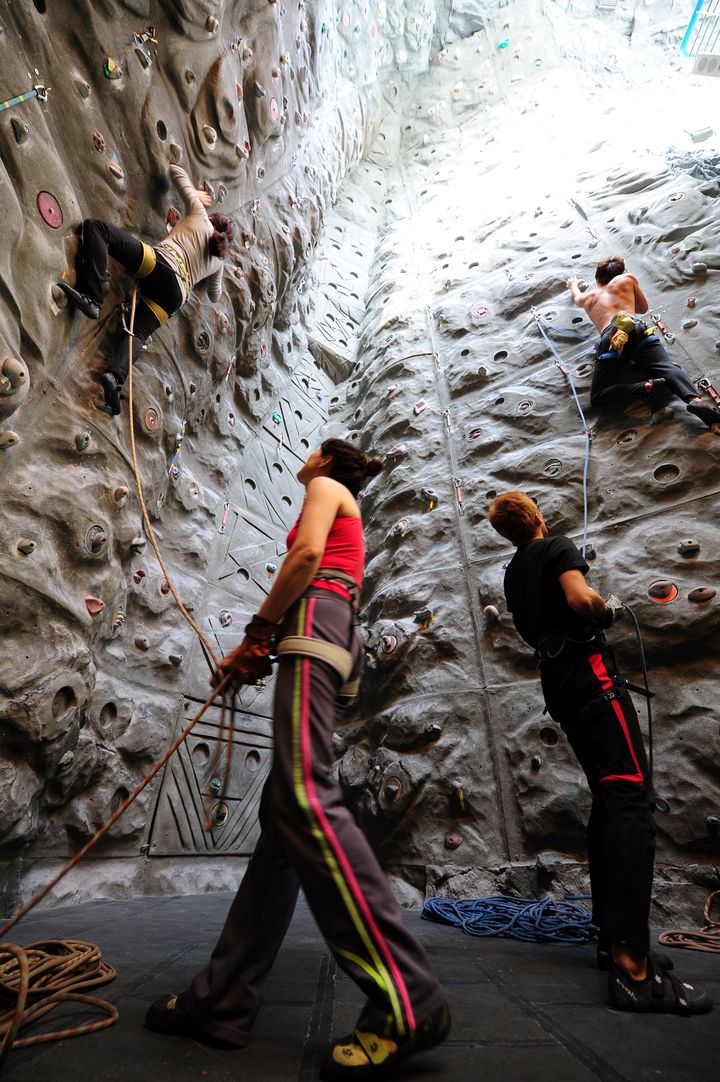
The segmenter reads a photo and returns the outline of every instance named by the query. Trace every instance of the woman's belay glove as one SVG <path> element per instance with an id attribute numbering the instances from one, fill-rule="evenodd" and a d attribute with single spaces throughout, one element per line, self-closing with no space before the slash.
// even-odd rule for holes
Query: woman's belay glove
<path id="1" fill-rule="evenodd" d="M 244 684 L 255 684 L 270 674 L 272 670 L 270 655 L 274 652 L 275 638 L 278 628 L 277 624 L 254 615 L 245 629 L 245 637 L 239 646 L 226 655 L 220 663 L 212 682 L 216 686 L 229 674 L 233 686 L 237 687 Z"/>

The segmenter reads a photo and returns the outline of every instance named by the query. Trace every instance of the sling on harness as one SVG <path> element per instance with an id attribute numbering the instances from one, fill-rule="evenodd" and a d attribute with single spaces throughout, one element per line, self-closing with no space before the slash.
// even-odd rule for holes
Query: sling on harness
<path id="1" fill-rule="evenodd" d="M 280 640 L 277 645 L 277 655 L 296 655 L 308 657 L 325 662 L 340 675 L 342 684 L 337 696 L 347 704 L 356 698 L 359 692 L 360 676 L 353 676 L 354 664 L 351 652 L 343 647 L 312 636 L 290 635 Z M 352 600 L 353 610 L 357 612 L 359 589 L 354 579 L 344 571 L 330 568 L 322 568 L 315 574 L 314 579 L 338 584 L 348 591 Z"/>
<path id="2" fill-rule="evenodd" d="M 613 317 L 609 326 L 603 334 L 599 348 L 600 349 L 607 334 L 610 333 L 609 342 L 610 352 L 598 352 L 598 360 L 612 359 L 621 355 L 628 342 L 634 344 L 643 338 L 656 332 L 656 325 L 649 326 L 642 320 L 621 310 Z"/>

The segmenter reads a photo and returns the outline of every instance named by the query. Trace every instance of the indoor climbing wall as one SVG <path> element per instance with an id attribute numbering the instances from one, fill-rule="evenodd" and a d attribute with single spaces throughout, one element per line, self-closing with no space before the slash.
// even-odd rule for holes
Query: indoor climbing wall
<path id="1" fill-rule="evenodd" d="M 237 227 L 217 305 L 198 288 L 178 315 L 151 339 L 135 367 L 133 406 L 140 471 L 163 555 L 179 594 L 218 654 L 237 643 L 247 619 L 270 587 L 299 505 L 298 467 L 320 440 L 340 371 L 317 362 L 308 348 L 331 323 L 331 312 L 308 319 L 308 281 L 323 227 L 342 180 L 358 164 L 377 109 L 377 77 L 385 12 L 367 4 L 192 1 L 47 4 L 38 0 L 2 11 L 2 96 L 9 103 L 0 112 L 3 241 L 0 365 L 1 478 L 0 621 L 6 646 L 0 664 L 0 835 L 5 873 L 4 910 L 43 879 L 51 862 L 68 857 L 118 808 L 208 693 L 208 669 L 193 633 L 177 612 L 168 584 L 143 528 L 130 457 L 127 390 L 120 419 L 103 412 L 96 374 L 103 367 L 131 282 L 117 267 L 98 323 L 69 311 L 55 282 L 63 274 L 72 283 L 78 226 L 83 217 L 101 217 L 157 243 L 184 207 L 168 180 L 168 162 L 179 162 Z M 241 694 L 228 784 L 221 794 L 223 718 L 212 709 L 167 770 L 115 825 L 103 850 L 65 883 L 57 898 L 148 889 L 197 889 L 236 882 L 237 866 L 181 858 L 218 854 L 243 857 L 253 849 L 258 796 L 269 765 L 271 687 Z M 355 340 L 360 310 L 358 289 L 343 312 L 344 332 Z"/>
<path id="2" fill-rule="evenodd" d="M 487 525 L 487 507 L 495 492 L 521 486 L 537 497 L 553 529 L 583 537 L 583 427 L 568 383 L 571 376 L 593 431 L 587 489 L 593 585 L 631 602 L 640 620 L 655 691 L 656 788 L 661 797 L 658 914 L 695 913 L 719 850 L 717 686 L 716 508 L 720 443 L 681 407 L 652 427 L 644 409 L 589 410 L 593 329 L 569 303 L 564 281 L 572 273 L 591 280 L 597 258 L 622 251 L 675 340 L 669 349 L 694 378 L 719 384 L 717 143 L 705 93 L 692 84 L 676 50 L 689 14 L 674 0 L 604 11 L 591 0 L 457 3 L 197 0 L 54 3 L 7 4 L 0 15 L 2 210 L 0 334 L 0 621 L 0 838 L 7 910 L 45 880 L 123 801 L 206 697 L 208 667 L 143 530 L 130 456 L 126 397 L 120 419 L 99 410 L 97 381 L 131 282 L 117 269 L 98 323 L 68 311 L 57 278 L 72 280 L 77 226 L 84 216 L 102 217 L 157 243 L 183 206 L 168 181 L 168 162 L 179 162 L 237 224 L 219 304 L 198 290 L 139 356 L 132 407 L 147 503 L 173 582 L 216 653 L 230 648 L 274 579 L 300 499 L 293 473 L 326 432 L 346 433 L 387 458 L 387 471 L 367 489 L 366 677 L 359 706 L 335 737 L 339 780 L 406 902 L 437 892 L 466 895 L 583 886 L 584 784 L 560 733 L 543 712 L 536 672 L 503 607 L 501 574 L 511 552 Z M 225 786 L 226 719 L 211 709 L 171 763 L 118 823 L 92 859 L 66 880 L 56 899 L 151 891 L 194 891 L 232 886 L 256 836 L 256 808 L 271 757 L 271 684 L 242 690 Z M 628 622 L 611 634 L 631 679 L 639 680 L 637 648 Z M 659 123 L 628 129 L 627 117 L 657 116 L 657 70 L 669 87 Z M 539 332 L 538 316 L 563 360 L 565 375 Z"/>
<path id="3" fill-rule="evenodd" d="M 527 6 L 514 5 L 473 36 L 436 52 L 429 73 L 407 86 L 389 82 L 384 94 L 403 104 L 385 112 L 367 158 L 386 168 L 379 236 L 367 298 L 360 371 L 346 386 L 348 428 L 387 460 L 387 473 L 368 488 L 364 503 L 370 554 L 367 578 L 368 667 L 360 713 L 338 733 L 338 777 L 404 896 L 417 902 L 425 893 L 476 896 L 508 889 L 583 889 L 581 858 L 589 800 L 584 780 L 559 728 L 546 716 L 531 650 L 522 643 L 503 604 L 503 570 L 513 552 L 486 520 L 488 505 L 499 492 L 522 487 L 538 500 L 552 530 L 583 541 L 584 427 L 569 384 L 575 387 L 592 431 L 588 482 L 590 580 L 597 590 L 617 593 L 637 614 L 651 671 L 659 836 L 656 921 L 681 912 L 697 917 L 720 853 L 717 725 L 718 547 L 714 522 L 720 484 L 720 441 L 678 401 L 652 425 L 648 408 L 637 402 L 600 412 L 589 407 L 595 332 L 565 288 L 570 274 L 592 281 L 596 260 L 619 251 L 639 278 L 669 335 L 668 350 L 693 378 L 720 385 L 719 230 L 717 215 L 716 149 L 702 85 L 693 88 L 662 35 L 638 34 L 638 47 L 672 78 L 661 131 L 619 138 L 627 111 L 646 116 L 658 88 L 650 79 L 628 77 L 625 36 L 607 19 L 583 26 L 547 4 L 542 20 Z M 609 634 L 631 682 L 641 682 L 638 646 L 628 618 Z M 577 100 L 577 64 L 558 65 L 556 55 L 565 43 L 583 59 L 583 94 Z M 558 355 L 546 345 L 536 318 L 541 320 Z M 602 69 L 602 87 L 590 73 Z"/>

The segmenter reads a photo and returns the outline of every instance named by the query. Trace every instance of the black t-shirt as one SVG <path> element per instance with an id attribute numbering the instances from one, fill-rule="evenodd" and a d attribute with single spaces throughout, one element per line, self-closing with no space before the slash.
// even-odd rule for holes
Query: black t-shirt
<path id="1" fill-rule="evenodd" d="M 591 636 L 595 626 L 592 620 L 573 611 L 568 604 L 558 578 L 566 571 L 579 570 L 585 576 L 590 568 L 575 544 L 567 537 L 552 537 L 535 540 L 517 550 L 505 573 L 504 588 L 508 609 L 512 614 L 515 627 L 526 642 L 537 649 L 540 637 L 559 635 L 582 639 Z"/>

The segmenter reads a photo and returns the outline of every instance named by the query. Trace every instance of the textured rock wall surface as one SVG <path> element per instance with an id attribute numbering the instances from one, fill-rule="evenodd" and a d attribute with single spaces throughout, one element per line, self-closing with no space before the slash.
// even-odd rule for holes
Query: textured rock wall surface
<path id="1" fill-rule="evenodd" d="M 367 490 L 369 668 L 360 715 L 338 734 L 339 778 L 384 859 L 415 899 L 427 893 L 474 895 L 511 887 L 583 886 L 572 858 L 582 854 L 589 801 L 583 778 L 560 730 L 546 715 L 532 658 L 504 609 L 501 577 L 511 551 L 489 526 L 486 507 L 497 493 L 521 486 L 537 498 L 553 529 L 582 541 L 584 435 L 571 390 L 535 324 L 533 307 L 557 330 L 550 335 L 571 376 L 593 431 L 589 471 L 589 541 L 595 550 L 590 581 L 601 591 L 613 590 L 632 605 L 640 623 L 654 691 L 656 788 L 670 808 L 658 817 L 657 921 L 691 913 L 695 920 L 718 859 L 718 720 L 712 692 L 718 677 L 717 515 L 720 442 L 677 401 L 673 417 L 652 426 L 646 406 L 593 411 L 589 404 L 594 329 L 569 299 L 564 280 L 573 273 L 591 280 L 597 259 L 619 250 L 676 337 L 669 350 L 694 378 L 718 379 L 720 340 L 717 138 L 695 144 L 690 133 L 711 124 L 712 85 L 690 79 L 676 52 L 683 20 L 666 7 L 664 32 L 640 25 L 629 43 L 626 22 L 596 17 L 589 4 L 582 22 L 547 4 L 542 17 L 527 4 L 487 19 L 482 31 L 435 54 L 428 77 L 403 83 L 396 93 L 407 105 L 402 121 L 387 112 L 368 158 L 385 166 L 386 192 L 363 330 L 361 372 L 346 388 L 351 430 L 388 455 L 390 473 Z M 628 619 L 610 634 L 629 679 L 640 682 L 638 647 Z M 627 118 L 656 117 L 658 86 L 649 72 L 667 69 L 661 121 L 638 127 Z M 649 594 L 656 580 L 674 584 L 674 600 L 659 604 Z M 652 63 L 637 74 L 634 48 Z"/>
<path id="2" fill-rule="evenodd" d="M 556 325 L 590 333 L 563 291 L 566 276 L 612 248 L 623 251 L 678 336 L 672 353 L 696 377 L 717 372 L 719 244 L 711 142 L 696 146 L 685 130 L 706 124 L 696 100 L 691 122 L 682 111 L 687 75 L 674 70 L 662 127 L 626 133 L 629 94 L 640 112 L 656 108 L 657 87 L 635 66 L 628 11 L 601 19 L 588 1 L 571 24 L 555 4 L 278 4 L 90 2 L 8 6 L 2 12 L 3 95 L 49 83 L 51 95 L 0 114 L 3 224 L 0 417 L 0 622 L 7 645 L 0 658 L 0 829 L 7 880 L 4 909 L 30 892 L 120 804 L 206 696 L 207 669 L 190 629 L 180 619 L 144 534 L 131 470 L 126 415 L 114 421 L 96 408 L 96 380 L 129 280 L 117 273 L 99 325 L 57 308 L 51 283 L 72 264 L 75 228 L 83 216 L 103 217 L 157 242 L 176 198 L 165 182 L 167 161 L 179 158 L 239 226 L 219 305 L 198 294 L 153 339 L 136 367 L 134 415 L 147 502 L 178 591 L 218 650 L 230 647 L 271 582 L 300 499 L 292 474 L 329 424 L 388 454 L 389 469 L 365 497 L 369 560 L 366 596 L 369 662 L 360 708 L 336 737 L 340 781 L 405 897 L 579 883 L 586 798 L 577 767 L 542 705 L 532 661 L 502 609 L 502 564 L 509 556 L 485 521 L 492 493 L 520 485 L 537 496 L 554 527 L 580 538 L 583 437 L 573 400 L 531 317 L 532 304 Z M 714 586 L 718 441 L 683 413 L 655 428 L 637 408 L 594 417 L 589 492 L 594 585 L 632 600 L 641 621 L 656 690 L 657 787 L 672 809 L 660 821 L 664 912 L 682 907 L 684 882 L 705 883 L 718 843 L 707 824 L 717 815 L 717 599 L 689 601 L 691 589 Z M 243 691 L 229 792 L 217 800 L 221 718 L 211 710 L 186 745 L 58 896 L 229 886 L 255 838 L 257 801 L 270 756 L 270 687 Z M 634 39 L 664 66 L 682 20 L 667 0 L 661 36 L 638 26 Z M 588 407 L 587 342 L 555 338 Z M 612 635 L 633 677 L 637 651 L 627 625 Z M 676 583 L 677 600 L 661 606 L 647 596 L 655 578 Z M 691 557 L 676 551 L 690 537 L 701 546 Z"/>

